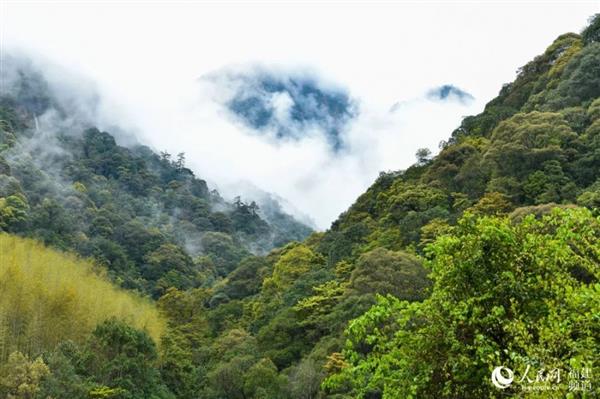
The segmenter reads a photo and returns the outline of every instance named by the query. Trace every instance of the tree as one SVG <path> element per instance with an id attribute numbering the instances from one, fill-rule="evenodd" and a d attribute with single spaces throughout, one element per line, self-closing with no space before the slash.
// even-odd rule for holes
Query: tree
<path id="1" fill-rule="evenodd" d="M 528 202 L 538 204 L 554 202 L 559 203 L 565 200 L 574 201 L 575 195 L 576 187 L 564 173 L 560 163 L 556 160 L 552 160 L 546 162 L 542 165 L 543 169 L 534 172 L 528 176 L 523 186 L 524 193 L 529 200 Z"/>
<path id="2" fill-rule="evenodd" d="M 233 201 L 234 208 L 230 215 L 235 230 L 251 235 L 255 235 L 266 234 L 270 229 L 268 223 L 261 219 L 257 212 L 259 209 L 258 205 L 253 201 L 249 204 L 243 202 L 238 195 Z"/>
<path id="3" fill-rule="evenodd" d="M 577 198 L 577 203 L 583 206 L 590 208 L 600 208 L 600 180 L 595 183 L 589 187 L 584 190 Z"/>
<path id="4" fill-rule="evenodd" d="M 46 361 L 51 373 L 43 379 L 38 397 L 45 398 L 89 399 L 88 393 L 89 388 L 86 384 L 84 378 L 78 374 L 76 365 L 79 359 L 79 352 L 75 344 L 70 341 L 64 341 L 57 348 L 48 355 Z"/>
<path id="5" fill-rule="evenodd" d="M 378 303 L 362 316 L 350 322 L 346 331 L 347 343 L 342 355 L 345 365 L 327 379 L 323 386 L 331 393 L 347 393 L 356 398 L 379 397 L 386 398 L 409 397 L 464 398 L 503 397 L 521 392 L 522 387 L 516 384 L 504 390 L 497 389 L 488 381 L 492 370 L 499 365 L 506 365 L 522 376 L 528 366 L 568 369 L 572 367 L 591 367 L 593 374 L 598 368 L 594 361 L 598 352 L 596 319 L 590 315 L 600 314 L 599 288 L 600 269 L 596 255 L 600 250 L 600 220 L 584 208 L 572 209 L 557 209 L 538 219 L 532 214 L 515 225 L 507 218 L 465 216 L 452 233 L 439 238 L 428 250 L 434 284 L 431 296 L 422 302 L 407 303 L 391 296 L 378 298 Z M 566 395 L 568 387 L 564 384 L 551 394 Z"/>
<path id="6" fill-rule="evenodd" d="M 8 362 L 0 367 L 0 394 L 7 399 L 34 399 L 37 393 L 40 389 L 40 384 L 44 378 L 50 374 L 50 370 L 41 358 L 31 361 L 26 356 L 19 352 L 14 352 L 8 357 Z"/>
<path id="7" fill-rule="evenodd" d="M 42 202 L 33 208 L 31 214 L 31 225 L 35 230 L 38 237 L 42 238 L 45 243 L 54 245 L 65 248 L 71 241 L 72 237 L 71 235 L 76 225 L 73 220 L 73 215 L 69 214 L 63 206 L 57 201 L 46 197 Z"/>
<path id="8" fill-rule="evenodd" d="M 29 205 L 26 197 L 20 194 L 15 194 L 4 198 L 0 196 L 0 230 L 8 231 L 15 230 L 27 220 L 29 208 Z"/>
<path id="9" fill-rule="evenodd" d="M 460 143 L 444 148 L 436 158 L 431 162 L 431 166 L 425 171 L 424 175 L 425 181 L 436 187 L 444 187 L 448 190 L 454 192 L 462 192 L 466 194 L 471 198 L 477 197 L 483 193 L 485 186 L 485 182 L 488 177 L 489 172 L 486 168 L 482 168 L 482 155 L 489 144 L 489 140 L 478 137 L 469 137 L 462 140 Z"/>
<path id="10" fill-rule="evenodd" d="M 226 284 L 223 288 L 223 292 L 233 299 L 240 299 L 259 293 L 263 280 L 267 272 L 267 264 L 262 257 L 249 256 L 241 261 L 237 268 L 230 273 L 227 278 Z"/>
<path id="11" fill-rule="evenodd" d="M 269 358 L 263 358 L 250 367 L 244 376 L 244 386 L 243 388 L 245 397 L 259 399 L 273 399 L 284 398 L 283 393 L 283 389 L 285 381 L 283 376 L 279 376 L 277 368 Z"/>
<path id="12" fill-rule="evenodd" d="M 319 388 L 322 381 L 325 376 L 320 366 L 315 362 L 307 358 L 302 360 L 298 365 L 293 368 L 290 374 L 288 388 L 292 399 L 316 399 L 318 396 Z"/>
<path id="13" fill-rule="evenodd" d="M 152 304 L 131 292 L 118 288 L 101 275 L 102 270 L 92 263 L 84 261 L 74 256 L 46 248 L 39 242 L 2 233 L 0 237 L 0 357 L 1 365 L 12 351 L 19 351 L 30 356 L 53 350 L 61 341 L 70 340 L 81 344 L 101 321 L 113 317 L 122 320 L 128 320 L 135 326 L 145 329 L 157 340 L 164 330 L 164 320 Z"/>
<path id="14" fill-rule="evenodd" d="M 596 42 L 600 42 L 600 13 L 598 13 L 589 18 L 589 22 L 587 27 L 583 30 L 582 34 L 582 38 L 585 44 L 595 43 Z"/>
<path id="15" fill-rule="evenodd" d="M 484 195 L 477 203 L 468 209 L 471 212 L 480 215 L 498 215 L 507 213 L 511 210 L 512 206 L 506 195 L 496 192 L 489 192 Z"/>
<path id="16" fill-rule="evenodd" d="M 193 264 L 192 260 L 183 249 L 176 245 L 170 243 L 166 243 L 144 256 L 145 265 L 142 271 L 142 276 L 148 280 L 152 281 L 156 281 L 162 278 L 166 280 L 164 286 L 157 286 L 157 294 L 163 294 L 163 290 L 171 286 L 179 288 L 186 288 L 191 286 L 190 275 L 191 277 Z"/>
<path id="17" fill-rule="evenodd" d="M 205 305 L 211 292 L 207 289 L 192 289 L 185 291 L 181 291 L 175 288 L 169 288 L 165 294 L 158 300 L 158 306 L 161 312 L 168 318 L 169 327 L 161 339 L 160 371 L 162 379 L 177 398 L 192 399 L 198 396 L 199 387 L 205 382 L 206 374 L 206 363 L 211 342 L 214 342 L 214 334 L 209 325 Z"/>
<path id="18" fill-rule="evenodd" d="M 550 104 L 556 107 L 561 107 L 573 105 L 580 105 L 585 102 L 593 100 L 600 97 L 600 43 L 594 42 L 589 44 L 573 57 L 572 61 L 566 66 L 560 82 L 556 90 L 554 97 L 549 100 Z M 598 34 L 598 22 L 596 17 L 595 27 L 596 31 L 593 36 L 597 38 Z"/>
<path id="19" fill-rule="evenodd" d="M 540 169 L 540 165 L 550 160 L 565 161 L 568 154 L 568 148 L 572 146 L 577 137 L 560 114 L 545 112 L 533 112 L 525 114 L 517 114 L 505 121 L 501 122 L 493 132 L 489 148 L 484 157 L 484 162 L 492 169 L 493 177 L 513 177 L 517 179 L 522 179 L 532 172 Z"/>
<path id="20" fill-rule="evenodd" d="M 98 325 L 93 332 L 85 349 L 85 367 L 88 374 L 92 376 L 95 382 L 106 387 L 119 388 L 127 392 L 126 396 L 135 399 L 143 399 L 151 397 L 162 398 L 173 398 L 172 394 L 162 384 L 156 365 L 158 356 L 155 344 L 147 333 L 133 328 L 115 319 L 110 319 Z"/>
<path id="21" fill-rule="evenodd" d="M 404 252 L 395 252 L 382 248 L 378 248 L 362 255 L 358 260 L 350 278 L 349 288 L 353 293 L 361 295 L 370 294 L 379 294 L 383 295 L 390 294 L 402 299 L 411 300 L 419 300 L 424 298 L 429 282 L 427 278 L 427 272 L 416 257 Z"/>
<path id="22" fill-rule="evenodd" d="M 201 383 L 200 378 L 202 374 L 198 366 L 194 361 L 197 356 L 194 350 L 195 346 L 198 342 L 191 339 L 192 334 L 187 334 L 185 328 L 174 328 L 170 330 L 162 337 L 161 344 L 161 352 L 160 365 L 161 379 L 177 398 L 188 399 L 196 398 L 198 393 L 197 391 L 198 387 Z"/>
<path id="23" fill-rule="evenodd" d="M 598 98 L 591 103 L 587 110 L 586 115 L 589 118 L 590 122 L 593 122 L 599 119 L 600 119 L 600 98 Z"/>
<path id="24" fill-rule="evenodd" d="M 398 179 L 386 193 L 377 196 L 376 211 L 384 226 L 398 229 L 402 240 L 401 244 L 406 245 L 412 242 L 418 242 L 420 228 L 431 220 L 437 218 L 444 218 L 448 217 L 450 202 L 448 193 L 440 189 L 423 184 L 408 183 Z"/>
<path id="25" fill-rule="evenodd" d="M 432 151 L 427 148 L 421 148 L 417 150 L 416 155 L 417 162 L 419 165 L 423 165 L 427 163 L 431 158 L 431 152 Z"/>
<path id="26" fill-rule="evenodd" d="M 185 167 L 185 153 L 183 152 L 181 152 L 177 154 L 177 159 L 174 163 L 174 167 L 179 171 L 183 170 Z"/>
<path id="27" fill-rule="evenodd" d="M 121 149 L 117 146 L 113 136 L 106 132 L 100 132 L 97 128 L 92 128 L 85 131 L 83 135 L 83 156 L 85 157 L 86 165 L 96 173 L 108 177 L 118 177 L 119 173 L 118 168 L 122 165 L 123 159 Z"/>
<path id="28" fill-rule="evenodd" d="M 301 324 L 297 314 L 293 309 L 285 307 L 274 316 L 271 317 L 268 324 L 261 328 L 257 334 L 257 339 L 259 348 L 264 356 L 269 357 L 279 369 L 285 369 L 300 359 L 303 354 L 310 348 L 310 338 Z"/>
<path id="29" fill-rule="evenodd" d="M 201 238 L 201 243 L 204 254 L 209 257 L 214 264 L 217 272 L 220 276 L 224 276 L 231 272 L 243 258 L 250 254 L 241 246 L 234 242 L 233 238 L 227 234 L 215 232 L 208 232 Z"/>
<path id="30" fill-rule="evenodd" d="M 209 215 L 209 220 L 211 224 L 216 232 L 229 233 L 233 233 L 233 223 L 230 217 L 226 214 L 222 212 L 214 212 Z"/>
<path id="31" fill-rule="evenodd" d="M 252 365 L 252 358 L 246 357 L 237 357 L 225 362 L 220 362 L 209 375 L 209 379 L 213 388 L 220 397 L 224 397 L 230 399 L 244 399 L 246 398 L 244 390 L 244 377 L 245 371 Z"/>
<path id="32" fill-rule="evenodd" d="M 157 228 L 147 228 L 140 219 L 132 219 L 118 228 L 115 233 L 116 239 L 125 249 L 132 260 L 139 264 L 143 264 L 145 255 L 159 248 L 166 240 L 162 233 Z"/>
<path id="33" fill-rule="evenodd" d="M 315 268 L 323 266 L 323 258 L 316 254 L 308 247 L 301 244 L 293 246 L 279 258 L 274 267 L 272 276 L 264 280 L 263 287 L 268 287 L 280 293 L 287 288 L 289 288 L 297 278 Z"/>

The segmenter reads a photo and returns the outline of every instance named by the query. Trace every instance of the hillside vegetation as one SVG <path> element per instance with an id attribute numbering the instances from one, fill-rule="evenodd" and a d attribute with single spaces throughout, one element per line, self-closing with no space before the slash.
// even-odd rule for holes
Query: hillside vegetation
<path id="1" fill-rule="evenodd" d="M 434 159 L 420 151 L 417 163 L 405 171 L 385 172 L 327 231 L 274 251 L 265 258 L 244 260 L 226 279 L 209 288 L 185 292 L 171 290 L 158 302 L 170 316 L 170 347 L 179 349 L 195 369 L 191 374 L 203 397 L 336 398 L 471 398 L 512 396 L 522 389 L 517 385 L 503 391 L 490 384 L 493 367 L 509 365 L 521 376 L 528 365 L 535 370 L 561 367 L 563 372 L 588 367 L 597 375 L 599 322 L 600 235 L 597 210 L 600 205 L 600 68 L 599 17 L 595 17 L 583 33 L 561 35 L 545 52 L 519 70 L 515 82 L 505 85 L 480 115 L 465 118 Z M 568 384 L 563 383 L 558 392 L 531 392 L 536 397 L 567 395 Z M 251 389 L 257 368 L 263 371 L 262 390 Z M 176 392 L 183 397 L 195 397 L 180 384 Z M 179 373 L 169 378 L 183 380 Z"/>
<path id="2" fill-rule="evenodd" d="M 36 388 L 26 388 L 27 380 L 48 374 L 49 370 L 41 358 L 36 362 L 28 363 L 28 357 L 38 356 L 43 353 L 50 353 L 58 347 L 77 344 L 88 345 L 92 332 L 97 333 L 97 326 L 116 324 L 124 328 L 128 325 L 138 329 L 130 331 L 147 337 L 148 345 L 153 345 L 151 339 L 158 342 L 166 327 L 165 321 L 152 302 L 135 294 L 116 287 L 91 263 L 71 255 L 47 248 L 38 242 L 0 233 L 0 371 L 0 394 L 4 393 L 8 397 L 33 397 L 15 391 L 34 389 L 27 394 L 35 394 Z"/>
<path id="3" fill-rule="evenodd" d="M 230 272 L 242 258 L 252 254 L 261 254 L 292 240 L 303 240 L 312 230 L 284 212 L 276 200 L 266 195 L 262 202 L 264 209 L 252 200 L 237 198 L 229 202 L 186 167 L 184 152 L 174 156 L 165 152 L 157 153 L 147 147 L 135 143 L 125 147 L 117 141 L 132 142 L 132 137 L 118 130 L 116 136 L 91 126 L 89 115 L 96 110 L 82 98 L 76 105 L 64 100 L 63 88 L 50 85 L 39 70 L 26 60 L 7 56 L 3 63 L 3 91 L 0 96 L 0 230 L 38 239 L 56 248 L 74 251 L 85 257 L 91 257 L 106 266 L 113 281 L 126 288 L 137 290 L 157 298 L 170 286 L 185 289 L 205 284 Z"/>
<path id="4" fill-rule="evenodd" d="M 165 328 L 164 320 L 150 301 L 132 293 L 116 287 L 98 272 L 91 263 L 70 255 L 46 248 L 38 242 L 0 233 L 0 290 L 2 294 L 0 298 L 0 359 L 5 361 L 9 354 L 16 350 L 28 355 L 34 355 L 53 348 L 62 341 L 67 340 L 81 343 L 100 322 L 113 318 L 121 320 L 139 329 L 147 331 L 152 338 L 158 341 Z"/>
<path id="5" fill-rule="evenodd" d="M 327 231 L 289 242 L 264 254 L 248 252 L 243 239 L 260 237 L 262 222 L 254 206 L 238 202 L 221 212 L 217 200 L 200 200 L 192 191 L 200 183 L 168 157 L 113 146 L 110 135 L 93 130 L 60 138 L 80 149 L 61 169 L 74 189 L 58 207 L 45 199 L 53 191 L 40 182 L 54 181 L 53 175 L 32 175 L 17 163 L 26 128 L 20 126 L 19 108 L 3 104 L 3 120 L 9 120 L 13 141 L 1 155 L 7 160 L 0 210 L 2 229 L 43 238 L 47 243 L 91 255 L 107 264 L 115 281 L 153 294 L 168 323 L 157 350 L 148 335 L 116 320 L 101 323 L 83 343 L 62 342 L 39 358 L 11 355 L 6 364 L 22 364 L 36 382 L 38 397 L 187 398 L 229 399 L 404 398 L 596 397 L 596 380 L 579 379 L 574 391 L 567 378 L 573 371 L 599 375 L 600 333 L 600 15 L 595 15 L 584 32 L 564 34 L 518 72 L 515 81 L 504 86 L 481 114 L 465 118 L 433 159 L 424 151 L 417 152 L 417 162 L 405 171 L 384 172 Z M 191 258 L 190 247 L 176 237 L 186 230 L 170 229 L 165 215 L 176 215 L 178 222 L 201 230 L 199 253 Z M 519 378 L 529 371 L 532 382 L 525 378 L 501 389 L 492 384 L 490 375 L 496 366 L 509 366 Z M 64 216 L 67 202 L 87 216 L 81 219 Z M 562 369 L 561 382 L 547 371 Z M 140 182 L 142 191 L 132 194 L 133 182 Z M 149 170 L 155 178 L 142 177 Z"/>

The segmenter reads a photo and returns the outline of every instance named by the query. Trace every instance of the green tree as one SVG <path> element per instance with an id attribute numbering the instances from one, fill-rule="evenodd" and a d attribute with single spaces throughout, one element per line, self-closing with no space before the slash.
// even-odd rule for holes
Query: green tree
<path id="1" fill-rule="evenodd" d="M 203 251 L 213 262 L 217 272 L 221 276 L 225 276 L 233 270 L 243 258 L 249 255 L 249 252 L 240 245 L 234 241 L 230 235 L 224 233 L 212 232 L 207 232 L 202 238 L 201 243 Z"/>
<path id="2" fill-rule="evenodd" d="M 532 172 L 539 169 L 540 165 L 551 160 L 564 161 L 568 155 L 568 148 L 572 146 L 577 137 L 560 114 L 554 113 L 531 112 L 526 114 L 518 114 L 503 122 L 494 130 L 489 148 L 484 157 L 485 162 L 492 168 L 493 177 L 511 177 L 522 179 Z"/>
<path id="3" fill-rule="evenodd" d="M 536 171 L 529 175 L 523 185 L 523 191 L 529 201 L 538 204 L 554 202 L 559 203 L 567 200 L 573 202 L 575 197 L 577 188 L 564 173 L 560 163 L 556 160 L 544 162 L 541 170 Z"/>
<path id="4" fill-rule="evenodd" d="M 562 107 L 582 104 L 600 97 L 600 43 L 594 42 L 584 47 L 581 52 L 575 55 L 565 68 L 563 75 L 557 88 L 555 96 L 548 101 L 553 107 Z M 598 23 L 596 20 L 596 30 Z M 595 36 L 599 35 L 596 31 Z"/>
<path id="5" fill-rule="evenodd" d="M 314 361 L 308 358 L 305 358 L 296 366 L 292 369 L 290 374 L 288 388 L 291 398 L 296 399 L 317 399 L 320 385 L 325 376 L 321 367 Z"/>
<path id="6" fill-rule="evenodd" d="M 595 183 L 589 187 L 584 190 L 577 198 L 577 203 L 583 206 L 590 208 L 600 208 L 600 180 Z"/>
<path id="7" fill-rule="evenodd" d="M 512 206 L 507 196 L 501 193 L 495 192 L 489 192 L 479 199 L 478 203 L 467 209 L 472 213 L 480 215 L 499 215 L 507 213 L 511 210 Z"/>
<path id="8" fill-rule="evenodd" d="M 584 43 L 588 44 L 598 42 L 600 42 L 600 12 L 590 17 L 588 25 L 582 32 L 582 38 Z"/>
<path id="9" fill-rule="evenodd" d="M 284 398 L 283 391 L 285 381 L 284 377 L 279 375 L 277 368 L 269 358 L 263 358 L 250 367 L 244 375 L 244 397 L 258 399 L 273 399 Z"/>
<path id="10" fill-rule="evenodd" d="M 147 333 L 133 328 L 115 319 L 111 319 L 100 324 L 93 332 L 85 349 L 85 369 L 95 382 L 101 385 L 113 388 L 119 388 L 125 391 L 124 397 L 134 399 L 157 398 L 173 398 L 171 394 L 162 383 L 156 364 L 158 357 L 155 345 Z"/>
<path id="11" fill-rule="evenodd" d="M 527 365 L 550 368 L 591 367 L 596 374 L 598 320 L 596 315 L 600 314 L 600 269 L 597 256 L 600 250 L 600 219 L 593 217 L 589 210 L 579 209 L 556 210 L 538 219 L 531 215 L 515 225 L 507 218 L 478 218 L 468 215 L 460 221 L 453 233 L 439 238 L 428 250 L 434 285 L 431 296 L 423 302 L 406 303 L 391 296 L 379 298 L 378 303 L 363 315 L 350 323 L 346 332 L 348 340 L 343 354 L 346 365 L 328 378 L 324 385 L 329 392 L 350 393 L 352 397 L 363 398 L 373 396 L 386 398 L 409 397 L 464 398 L 499 397 L 518 393 L 521 388 L 516 386 L 503 390 L 496 389 L 489 381 L 491 370 L 499 365 L 507 365 L 522 376 Z M 567 395 L 567 385 L 559 385 L 558 395 Z M 547 397 L 554 397 L 558 392 L 550 392 Z"/>
<path id="12" fill-rule="evenodd" d="M 292 285 L 296 279 L 314 269 L 321 267 L 324 263 L 322 257 L 316 254 L 308 247 L 301 244 L 293 246 L 280 257 L 274 267 L 272 276 L 265 279 L 263 287 L 268 290 L 272 290 L 280 294 Z"/>
<path id="13" fill-rule="evenodd" d="M 215 340 L 207 318 L 207 310 L 204 306 L 210 294 L 210 290 L 204 289 L 191 289 L 184 292 L 174 288 L 169 288 L 165 294 L 158 300 L 158 307 L 169 319 L 169 328 L 162 337 L 161 344 L 160 368 L 162 379 L 172 392 L 179 398 L 196 398 L 200 387 L 205 383 L 206 363 L 213 356 L 209 356 L 209 347 Z M 220 359 L 219 355 L 214 358 Z"/>
<path id="14" fill-rule="evenodd" d="M 193 261 L 185 251 L 177 245 L 166 243 L 144 256 L 145 264 L 142 270 L 142 276 L 148 280 L 155 281 L 162 279 L 162 284 L 157 285 L 157 296 L 163 293 L 165 289 L 171 286 L 179 288 L 187 288 L 191 286 L 190 277 L 192 274 Z"/>
<path id="15" fill-rule="evenodd" d="M 32 361 L 26 356 L 19 352 L 15 352 L 10 355 L 6 364 L 0 366 L 0 394 L 7 399 L 34 399 L 40 388 L 40 384 L 44 378 L 50 374 L 50 370 L 41 358 Z"/>
<path id="16" fill-rule="evenodd" d="M 429 284 L 427 277 L 428 273 L 419 260 L 414 256 L 404 252 L 394 252 L 383 248 L 379 248 L 362 255 L 358 260 L 350 278 L 349 289 L 357 295 L 391 294 L 399 298 L 407 300 L 419 300 L 424 298 Z"/>
<path id="17" fill-rule="evenodd" d="M 431 158 L 431 152 L 432 151 L 427 148 L 419 148 L 416 153 L 417 163 L 421 165 L 423 165 L 427 163 Z"/>
<path id="18" fill-rule="evenodd" d="M 244 388 L 244 376 L 245 372 L 252 364 L 253 359 L 249 357 L 237 357 L 225 362 L 221 362 L 213 369 L 209 375 L 209 380 L 214 390 L 218 397 L 223 397 L 231 399 L 246 399 Z"/>
<path id="19" fill-rule="evenodd" d="M 27 220 L 29 208 L 29 205 L 26 197 L 19 194 L 15 194 L 4 198 L 0 196 L 0 230 L 9 231 L 15 230 Z"/>
<path id="20" fill-rule="evenodd" d="M 41 389 L 37 397 L 46 398 L 54 398 L 87 399 L 89 388 L 86 384 L 84 378 L 79 374 L 76 366 L 79 359 L 79 354 L 78 349 L 72 342 L 68 341 L 62 343 L 53 351 L 47 357 L 47 364 L 51 373 L 45 377 L 40 386 Z"/>

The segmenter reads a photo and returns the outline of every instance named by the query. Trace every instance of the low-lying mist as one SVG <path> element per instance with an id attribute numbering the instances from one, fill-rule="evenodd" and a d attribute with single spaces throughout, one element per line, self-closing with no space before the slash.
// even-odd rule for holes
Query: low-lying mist
<path id="1" fill-rule="evenodd" d="M 424 146 L 435 152 L 439 141 L 460 122 L 461 115 L 469 112 L 474 103 L 455 96 L 432 98 L 425 89 L 422 96 L 404 100 L 386 107 L 377 107 L 352 94 L 351 90 L 321 77 L 316 70 L 250 65 L 239 65 L 204 75 L 166 93 L 156 92 L 155 96 L 133 101 L 121 98 L 81 73 L 31 54 L 6 57 L 3 90 L 17 92 L 25 88 L 15 87 L 16 62 L 22 70 L 42 74 L 54 96 L 44 101 L 54 101 L 56 109 L 65 116 L 57 126 L 51 115 L 38 115 L 49 131 L 64 128 L 68 122 L 70 131 L 80 131 L 85 127 L 96 126 L 113 134 L 121 145 L 146 144 L 157 151 L 185 152 L 188 166 L 228 199 L 239 195 L 248 200 L 262 200 L 266 204 L 264 193 L 271 193 L 279 198 L 284 210 L 313 227 L 324 229 L 368 187 L 381 171 L 402 169 L 413 163 L 416 150 Z M 44 104 L 29 104 L 33 112 Z M 45 149 L 53 148 L 49 137 Z"/>

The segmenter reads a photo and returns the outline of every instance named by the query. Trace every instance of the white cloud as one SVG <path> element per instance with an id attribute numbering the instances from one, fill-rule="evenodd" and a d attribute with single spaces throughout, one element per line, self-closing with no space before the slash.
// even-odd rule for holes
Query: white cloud
<path id="1" fill-rule="evenodd" d="M 116 123 L 139 132 L 141 141 L 173 153 L 186 151 L 188 162 L 199 175 L 222 187 L 243 179 L 288 199 L 295 207 L 312 216 L 323 229 L 370 185 L 380 170 L 401 169 L 412 164 L 416 148 L 427 147 L 435 151 L 440 140 L 446 139 L 464 116 L 480 111 L 484 103 L 496 95 L 503 82 L 512 81 L 516 69 L 544 50 L 556 36 L 568 31 L 580 31 L 588 16 L 598 11 L 598 2 L 462 3 L 347 3 L 304 4 L 294 3 L 212 3 L 172 2 L 168 3 L 3 2 L 0 6 L 1 51 L 19 48 L 49 59 L 96 81 L 102 97 L 102 122 L 106 127 Z M 246 127 L 232 121 L 209 88 L 200 84 L 197 78 L 228 67 L 255 63 L 287 70 L 313 69 L 326 81 L 344 87 L 359 101 L 360 113 L 347 130 L 348 149 L 334 157 L 322 135 L 310 135 L 301 141 L 273 142 L 248 131 Z M 473 104 L 441 103 L 423 99 L 428 89 L 447 83 L 458 86 L 475 96 Z M 283 116 L 290 102 L 286 98 L 273 99 Z M 389 112 L 391 105 L 399 103 L 394 112 Z"/>
<path id="2" fill-rule="evenodd" d="M 288 93 L 284 92 L 285 93 L 277 93 L 272 96 L 271 102 L 275 110 L 275 116 L 280 123 L 285 123 L 289 120 L 290 114 L 290 110 L 293 104 L 293 101 L 291 97 Z"/>

